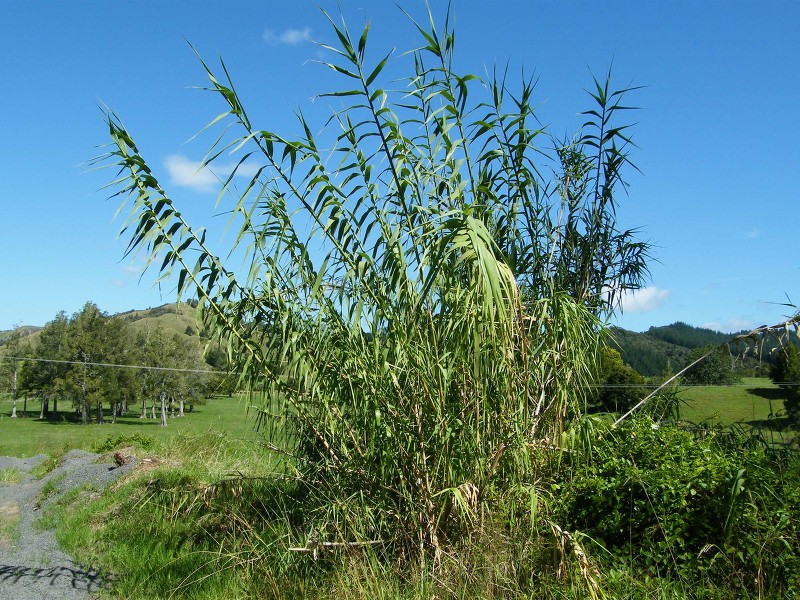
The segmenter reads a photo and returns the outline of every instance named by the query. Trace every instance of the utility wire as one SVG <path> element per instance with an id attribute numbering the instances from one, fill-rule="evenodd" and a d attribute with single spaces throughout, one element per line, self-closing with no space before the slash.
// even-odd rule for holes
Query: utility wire
<path id="1" fill-rule="evenodd" d="M 227 371 L 220 371 L 197 369 L 191 369 L 138 365 L 93 362 L 47 359 L 28 357 L 6 356 L 0 356 L 0 360 L 15 360 L 62 364 L 95 366 L 113 368 L 122 368 L 146 370 L 180 372 L 202 374 L 223 374 Z M 587 387 L 594 389 L 658 389 L 663 384 L 591 384 Z M 680 388 L 713 387 L 759 387 L 757 384 L 753 385 L 741 383 L 737 384 L 721 384 L 717 385 L 703 384 L 676 384 Z M 784 386 L 800 386 L 800 382 L 773 382 L 777 385 Z"/>
<path id="2" fill-rule="evenodd" d="M 76 361 L 66 360 L 46 359 L 27 357 L 5 356 L 0 356 L 0 360 L 17 360 L 60 364 L 79 365 L 94 366 L 116 368 L 124 368 L 146 370 L 179 372 L 205 374 L 220 374 L 225 372 L 219 371 L 197 369 L 192 369 L 138 365 Z"/>

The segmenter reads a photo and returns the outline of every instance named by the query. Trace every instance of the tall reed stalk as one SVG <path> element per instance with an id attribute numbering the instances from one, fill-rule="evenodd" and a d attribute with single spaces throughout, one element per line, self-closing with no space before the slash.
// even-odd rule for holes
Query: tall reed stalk
<path id="1" fill-rule="evenodd" d="M 374 544 L 393 554 L 436 563 L 450 543 L 467 538 L 490 515 L 494 491 L 532 477 L 531 446 L 556 443 L 568 417 L 577 411 L 589 380 L 601 322 L 622 290 L 638 287 L 646 273 L 647 246 L 616 226 L 616 196 L 630 143 L 625 128 L 613 122 L 626 90 L 611 91 L 609 80 L 596 81 L 586 122 L 574 140 L 547 151 L 554 140 L 539 126 L 533 111 L 534 84 L 526 79 L 513 95 L 502 72 L 486 80 L 453 71 L 455 36 L 448 14 L 440 31 L 431 17 L 427 26 L 411 20 L 422 46 L 410 54 L 413 71 L 398 92 L 380 86 L 391 52 L 374 62 L 367 58 L 368 24 L 358 37 L 328 16 L 337 46 L 321 45 L 348 86 L 325 96 L 346 104 L 331 116 L 322 135 L 300 114 L 303 136 L 292 140 L 253 125 L 223 63 L 220 78 L 201 60 L 213 89 L 228 106 L 208 127 L 237 125 L 243 133 L 231 141 L 223 131 L 204 159 L 204 167 L 231 152 L 241 160 L 221 186 L 220 199 L 239 227 L 230 251 L 248 256 L 248 271 L 241 275 L 227 265 L 176 208 L 117 116 L 107 113 L 113 148 L 103 159 L 120 167 L 120 177 L 110 184 L 131 208 L 126 225 L 131 251 L 144 250 L 182 295 L 198 295 L 210 331 L 226 342 L 233 366 L 249 389 L 260 390 L 266 400 L 260 420 L 275 446 L 292 455 L 303 502 L 300 549 L 317 554 L 327 549 Z M 234 175 L 244 162 L 260 166 L 242 193 L 233 189 Z M 557 164 L 554 178 L 541 175 Z"/>

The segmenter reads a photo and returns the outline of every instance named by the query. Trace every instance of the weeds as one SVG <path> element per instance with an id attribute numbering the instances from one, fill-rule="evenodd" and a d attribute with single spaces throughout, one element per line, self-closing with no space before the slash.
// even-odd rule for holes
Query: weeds
<path id="1" fill-rule="evenodd" d="M 71 449 L 70 444 L 64 444 L 62 447 L 51 452 L 32 472 L 35 477 L 39 478 L 43 477 L 58 467 L 61 463 L 64 457 Z"/>
<path id="2" fill-rule="evenodd" d="M 14 484 L 19 483 L 22 477 L 22 474 L 19 469 L 13 468 L 4 468 L 0 470 L 0 484 Z"/>
<path id="3" fill-rule="evenodd" d="M 22 517 L 18 505 L 10 503 L 0 503 L 0 550 L 15 543 L 19 538 L 20 533 L 19 526 Z"/>
<path id="4" fill-rule="evenodd" d="M 66 477 L 66 473 L 62 473 L 57 476 L 52 477 L 42 486 L 36 499 L 35 507 L 39 509 L 51 498 L 60 492 L 60 485 Z"/>
<path id="5" fill-rule="evenodd" d="M 156 443 L 154 438 L 148 435 L 136 433 L 131 435 L 109 435 L 103 440 L 98 440 L 92 444 L 91 451 L 97 453 L 105 453 L 125 445 L 135 445 L 145 450 L 152 448 Z"/>

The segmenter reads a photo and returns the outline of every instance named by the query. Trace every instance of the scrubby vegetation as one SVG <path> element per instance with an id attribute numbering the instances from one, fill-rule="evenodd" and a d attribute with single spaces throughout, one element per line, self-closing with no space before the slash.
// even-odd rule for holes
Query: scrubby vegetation
<path id="1" fill-rule="evenodd" d="M 565 433 L 561 447 L 536 451 L 536 479 L 506 489 L 491 519 L 476 521 L 468 537 L 449 547 L 447 560 L 430 573 L 372 546 L 298 545 L 295 528 L 303 522 L 303 492 L 255 447 L 224 436 L 181 436 L 169 446 L 135 450 L 140 457 L 169 452 L 171 461 L 143 471 L 101 499 L 68 499 L 57 517 L 61 540 L 82 560 L 100 567 L 115 579 L 114 594 L 129 598 L 160 597 L 169 593 L 192 598 L 249 597 L 257 598 L 344 597 L 426 598 L 431 597 L 565 597 L 648 598 L 655 595 L 685 598 L 788 598 L 799 582 L 800 465 L 796 451 L 768 444 L 757 435 L 708 426 L 691 431 L 682 426 L 658 423 L 645 414 L 614 428 L 600 416 L 577 421 Z"/>
<path id="2" fill-rule="evenodd" d="M 800 475 L 794 448 L 747 432 L 677 422 L 674 395 L 661 392 L 631 415 L 615 420 L 603 412 L 631 408 L 634 395 L 597 390 L 596 383 L 640 386 L 644 381 L 609 347 L 602 324 L 623 291 L 640 287 L 647 273 L 648 245 L 617 225 L 618 197 L 633 141 L 624 116 L 629 89 L 614 90 L 610 76 L 593 81 L 583 127 L 565 143 L 548 136 L 536 120 L 533 83 L 523 80 L 515 90 L 504 73 L 482 79 L 454 71 L 455 34 L 448 18 L 443 30 L 413 22 L 422 46 L 408 56 L 411 71 L 402 94 L 380 87 L 390 53 L 373 59 L 367 48 L 369 25 L 354 37 L 345 25 L 330 21 L 338 46 L 325 48 L 349 86 L 327 95 L 346 104 L 329 119 L 335 133 L 299 118 L 303 136 L 292 140 L 252 124 L 223 64 L 221 78 L 202 63 L 227 111 L 209 125 L 224 127 L 206 156 L 206 165 L 230 149 L 260 168 L 240 194 L 225 180 L 220 194 L 238 231 L 232 248 L 220 253 L 181 215 L 116 114 L 106 115 L 113 146 L 101 160 L 120 169 L 112 187 L 129 207 L 130 252 L 143 250 L 184 295 L 198 296 L 204 329 L 223 346 L 252 402 L 258 404 L 259 446 L 219 436 L 180 436 L 166 449 L 170 462 L 154 462 L 108 495 L 91 501 L 67 500 L 56 518 L 62 542 L 85 562 L 101 565 L 121 597 L 408 597 L 518 598 L 783 597 L 797 588 Z M 97 447 L 133 446 L 140 455 L 159 453 L 155 443 L 125 435 Z M 251 259 L 241 274 L 218 258 L 241 252 Z M 739 342 L 749 349 L 775 331 L 766 327 Z"/>

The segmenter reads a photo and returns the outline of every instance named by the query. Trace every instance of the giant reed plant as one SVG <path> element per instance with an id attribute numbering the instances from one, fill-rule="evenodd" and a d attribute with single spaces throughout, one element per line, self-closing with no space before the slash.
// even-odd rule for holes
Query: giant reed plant
<path id="1" fill-rule="evenodd" d="M 223 131 L 204 159 L 205 167 L 231 152 L 259 169 L 242 192 L 233 187 L 235 171 L 221 184 L 220 199 L 239 227 L 229 252 L 247 257 L 247 273 L 240 273 L 216 255 L 203 234 L 184 219 L 116 115 L 106 114 L 113 146 L 104 160 L 120 167 L 120 176 L 111 185 L 131 208 L 125 229 L 130 236 L 129 252 L 144 251 L 184 296 L 198 294 L 208 327 L 228 345 L 229 355 L 243 382 L 266 396 L 261 421 L 275 448 L 292 455 L 302 502 L 299 548 L 314 553 L 335 547 L 379 544 L 384 552 L 423 560 L 440 558 L 448 545 L 477 531 L 491 512 L 494 491 L 516 481 L 531 480 L 531 447 L 556 443 L 567 419 L 577 411 L 590 374 L 601 321 L 621 291 L 641 285 L 648 246 L 615 225 L 616 198 L 630 143 L 624 127 L 614 123 L 625 91 L 612 91 L 608 80 L 596 81 L 585 124 L 573 140 L 559 145 L 538 125 L 533 109 L 534 85 L 526 79 L 513 94 L 503 73 L 484 79 L 453 70 L 455 35 L 448 16 L 442 30 L 412 21 L 422 46 L 407 56 L 413 70 L 398 92 L 380 86 L 391 52 L 373 64 L 367 57 L 368 25 L 357 37 L 329 18 L 336 46 L 321 45 L 348 86 L 325 95 L 344 105 L 332 114 L 322 135 L 300 114 L 303 135 L 293 140 L 253 125 L 224 65 L 219 76 L 203 61 L 212 89 L 228 107 L 208 127 L 238 125 L 242 135 L 232 140 Z"/>

